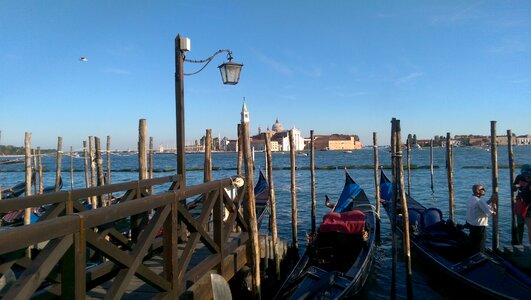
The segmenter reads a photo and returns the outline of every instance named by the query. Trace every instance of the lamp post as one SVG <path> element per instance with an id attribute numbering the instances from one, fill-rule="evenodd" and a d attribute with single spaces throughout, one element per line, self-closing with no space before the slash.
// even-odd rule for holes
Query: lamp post
<path id="1" fill-rule="evenodd" d="M 228 61 L 218 66 L 224 84 L 234 85 L 238 83 L 241 69 L 243 64 L 232 62 L 232 51 L 227 49 L 220 49 L 208 58 L 203 60 L 196 60 L 186 59 L 186 54 L 190 49 L 190 39 L 177 35 L 175 42 L 175 89 L 176 111 L 176 141 L 177 163 L 177 174 L 181 176 L 180 188 L 186 188 L 186 174 L 185 151 L 185 133 L 184 110 L 184 75 L 194 75 L 202 71 L 215 56 L 223 52 L 228 52 L 227 57 Z M 197 71 L 193 73 L 185 74 L 183 66 L 185 61 L 193 63 L 203 63 L 204 65 Z"/>

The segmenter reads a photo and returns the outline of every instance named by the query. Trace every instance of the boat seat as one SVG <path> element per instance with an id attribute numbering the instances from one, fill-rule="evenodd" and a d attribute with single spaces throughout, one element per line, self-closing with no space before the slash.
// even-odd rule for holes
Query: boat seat
<path id="1" fill-rule="evenodd" d="M 366 214 L 359 210 L 351 210 L 353 211 L 341 212 L 343 213 L 332 212 L 328 213 L 323 216 L 323 221 L 319 228 L 319 232 L 325 233 L 326 232 L 333 232 L 349 234 L 361 235 L 365 232 L 365 228 Z"/>
<path id="2" fill-rule="evenodd" d="M 417 235 L 423 230 L 422 213 L 421 211 L 415 208 L 408 208 L 408 218 L 411 231 L 413 234 Z"/>
<path id="3" fill-rule="evenodd" d="M 442 217 L 442 213 L 440 209 L 432 207 L 425 210 L 422 215 L 423 226 L 425 229 L 429 229 L 431 225 L 432 226 L 439 223 L 444 222 Z"/>

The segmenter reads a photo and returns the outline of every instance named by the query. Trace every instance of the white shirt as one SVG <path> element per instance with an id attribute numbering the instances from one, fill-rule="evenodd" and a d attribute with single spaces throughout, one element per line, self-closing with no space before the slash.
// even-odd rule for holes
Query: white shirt
<path id="1" fill-rule="evenodd" d="M 488 218 L 493 212 L 491 205 L 487 204 L 486 201 L 480 200 L 479 196 L 473 195 L 468 198 L 467 204 L 467 209 L 466 220 L 470 225 L 479 226 L 488 226 Z"/>

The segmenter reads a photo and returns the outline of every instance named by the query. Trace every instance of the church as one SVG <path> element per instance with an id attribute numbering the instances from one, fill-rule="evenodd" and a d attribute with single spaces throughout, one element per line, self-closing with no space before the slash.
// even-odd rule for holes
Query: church
<path id="1" fill-rule="evenodd" d="M 265 151 L 265 132 L 271 132 L 271 151 L 276 152 L 290 151 L 289 132 L 293 130 L 293 138 L 295 151 L 300 151 L 304 150 L 305 142 L 300 130 L 296 128 L 293 128 L 288 130 L 284 130 L 283 126 L 277 118 L 271 129 L 267 128 L 266 131 L 262 131 L 261 127 L 258 127 L 258 132 L 256 135 L 250 136 L 251 142 L 251 146 L 256 151 Z M 227 151 L 237 151 L 237 140 L 230 140 L 227 146 Z M 244 118 L 249 119 L 249 112 L 244 101 L 242 108 L 241 116 Z"/>

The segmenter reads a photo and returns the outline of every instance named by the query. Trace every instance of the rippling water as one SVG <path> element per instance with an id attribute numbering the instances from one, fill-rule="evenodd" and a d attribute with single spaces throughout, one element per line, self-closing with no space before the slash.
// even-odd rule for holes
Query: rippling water
<path id="1" fill-rule="evenodd" d="M 349 173 L 365 190 L 374 205 L 375 190 L 373 169 L 355 168 L 351 166 L 371 166 L 374 161 L 372 149 L 364 149 L 350 153 L 331 151 L 319 151 L 315 153 L 316 179 L 317 225 L 320 221 L 320 217 L 329 210 L 324 206 L 324 197 L 327 193 L 333 200 L 338 198 L 344 183 L 343 166 L 350 166 Z M 482 148 L 454 148 L 454 176 L 455 218 L 458 223 L 464 223 L 466 210 L 465 201 L 471 193 L 471 186 L 478 181 L 484 183 L 487 189 L 487 197 L 492 193 L 491 164 L 491 153 Z M 411 170 L 411 196 L 426 206 L 436 206 L 441 209 L 446 219 L 448 214 L 448 188 L 445 164 L 446 150 L 442 148 L 434 148 L 434 173 L 435 193 L 431 192 L 430 161 L 430 149 L 414 149 L 411 153 L 411 164 L 428 167 Z M 368 299 L 389 298 L 391 282 L 391 243 L 389 219 L 386 214 L 381 213 L 382 240 L 377 252 L 372 272 L 362 296 Z M 277 203 L 278 228 L 281 238 L 289 241 L 291 237 L 291 228 L 290 157 L 289 153 L 273 153 L 273 173 Z M 498 147 L 499 181 L 499 235 L 500 247 L 511 242 L 510 187 L 507 147 Z M 300 168 L 296 173 L 298 217 L 298 240 L 302 252 L 305 244 L 305 237 L 311 228 L 311 203 L 310 170 Z M 413 255 L 413 279 L 414 296 L 418 298 L 441 299 L 448 299 L 457 297 L 452 288 L 428 275 L 421 262 L 416 262 Z M 138 179 L 136 155 L 111 155 L 112 182 L 116 183 Z M 214 169 L 212 178 L 217 179 L 235 175 L 236 153 L 214 153 L 212 161 Z M 4 188 L 24 180 L 23 165 L 0 165 L 0 186 Z M 176 166 L 174 155 L 154 155 L 155 177 L 169 175 L 175 171 L 163 172 Z M 48 170 L 43 177 L 44 185 L 53 185 L 55 180 L 55 157 L 44 157 L 43 162 L 44 168 Z M 74 189 L 84 188 L 83 158 L 74 158 Z M 397 267 L 397 284 L 398 298 L 405 298 L 405 267 L 400 258 Z M 516 164 L 531 163 L 531 147 L 513 147 Z M 187 168 L 199 168 L 203 166 L 204 158 L 203 154 L 187 154 Z M 64 156 L 62 164 L 63 172 L 64 189 L 70 189 L 70 157 Z M 187 185 L 202 183 L 203 171 L 187 171 Z M 388 148 L 379 148 L 379 165 L 390 165 L 390 154 Z M 298 168 L 310 167 L 310 156 L 296 155 L 296 164 Z M 264 169 L 264 153 L 255 153 L 256 166 Z M 492 245 L 490 226 L 487 246 Z"/>

